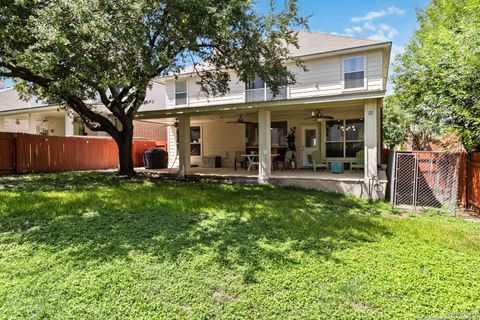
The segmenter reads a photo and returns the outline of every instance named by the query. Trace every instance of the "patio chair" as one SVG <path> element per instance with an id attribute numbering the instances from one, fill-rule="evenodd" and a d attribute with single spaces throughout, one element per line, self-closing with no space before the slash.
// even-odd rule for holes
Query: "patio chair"
<path id="1" fill-rule="evenodd" d="M 243 168 L 247 169 L 246 161 L 247 163 L 247 161 L 245 157 L 242 157 L 242 154 L 245 154 L 245 151 L 235 151 L 234 168 L 235 171 L 237 168 L 237 164 L 238 162 L 241 166 Z"/>
<path id="2" fill-rule="evenodd" d="M 350 173 L 354 168 L 356 172 L 359 169 L 364 169 L 364 152 L 365 151 L 361 150 L 356 153 L 356 159 L 350 163 Z"/>
<path id="3" fill-rule="evenodd" d="M 313 166 L 313 171 L 316 172 L 316 169 L 319 168 L 323 168 L 327 169 L 328 167 L 328 166 L 324 159 L 323 159 L 321 154 L 320 151 L 316 150 L 311 153 L 311 155 Z"/>

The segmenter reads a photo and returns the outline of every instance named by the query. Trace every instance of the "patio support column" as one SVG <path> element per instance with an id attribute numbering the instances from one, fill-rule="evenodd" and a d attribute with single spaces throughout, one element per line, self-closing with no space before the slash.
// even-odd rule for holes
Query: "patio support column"
<path id="1" fill-rule="evenodd" d="M 365 181 L 368 182 L 368 180 L 374 176 L 377 176 L 377 164 L 378 160 L 377 147 L 377 126 L 378 122 L 377 119 L 378 115 L 377 100 L 373 99 L 365 100 L 364 111 L 364 139 L 365 143 L 364 148 L 364 163 Z"/>
<path id="2" fill-rule="evenodd" d="M 65 136 L 73 136 L 74 134 L 74 127 L 73 123 L 74 119 L 72 114 L 67 111 L 66 113 L 65 111 Z"/>
<path id="3" fill-rule="evenodd" d="M 268 110 L 262 110 L 260 109 L 258 113 L 258 124 L 259 146 L 259 171 L 258 178 L 260 183 L 266 183 L 271 173 L 271 112 Z"/>
<path id="4" fill-rule="evenodd" d="M 178 153 L 179 151 L 179 175 L 183 177 L 190 172 L 190 159 L 191 155 L 190 144 L 190 116 L 184 116 L 179 117 L 178 134 L 179 148 Z"/>
<path id="5" fill-rule="evenodd" d="M 0 117 L 0 131 L 4 131 L 5 129 L 5 117 Z"/>

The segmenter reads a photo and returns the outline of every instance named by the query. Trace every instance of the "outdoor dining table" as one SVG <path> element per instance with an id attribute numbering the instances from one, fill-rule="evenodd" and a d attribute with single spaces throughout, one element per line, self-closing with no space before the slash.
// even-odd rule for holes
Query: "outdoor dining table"
<path id="1" fill-rule="evenodd" d="M 251 171 L 254 165 L 259 165 L 258 157 L 261 155 L 257 153 L 253 154 L 253 153 L 251 154 L 243 154 L 240 156 L 245 157 L 246 157 L 249 163 L 249 165 L 247 169 L 249 171 Z M 281 154 L 275 153 L 275 154 L 271 154 L 272 159 L 275 158 Z"/>

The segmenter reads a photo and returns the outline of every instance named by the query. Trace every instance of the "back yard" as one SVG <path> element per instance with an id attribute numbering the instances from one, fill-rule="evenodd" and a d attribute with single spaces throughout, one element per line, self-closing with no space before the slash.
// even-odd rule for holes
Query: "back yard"
<path id="1" fill-rule="evenodd" d="M 109 174 L 71 173 L 67 174 L 35 175 L 0 179 L 0 318 L 110 319 L 115 318 L 222 318 L 373 319 L 400 318 L 405 319 L 428 315 L 457 315 L 451 312 L 480 310 L 480 224 L 434 215 L 401 216 L 391 212 L 388 204 L 369 204 L 359 199 L 292 188 L 264 186 L 187 183 L 147 180 L 126 181 Z"/>

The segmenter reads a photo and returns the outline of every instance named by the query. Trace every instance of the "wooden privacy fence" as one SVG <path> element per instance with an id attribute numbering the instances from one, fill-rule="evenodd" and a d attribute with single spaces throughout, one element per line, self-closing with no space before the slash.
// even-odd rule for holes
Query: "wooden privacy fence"
<path id="1" fill-rule="evenodd" d="M 472 153 L 468 156 L 468 160 L 466 163 L 467 170 L 466 171 L 466 178 L 465 189 L 463 198 L 465 199 L 465 207 L 480 213 L 480 152 L 476 153 Z"/>
<path id="2" fill-rule="evenodd" d="M 88 137 L 64 137 L 35 135 L 22 133 L 6 133 L 0 132 L 0 174 L 17 173 L 56 172 L 83 170 L 107 169 L 118 168 L 118 149 L 114 140 L 110 138 Z M 158 141 L 134 139 L 132 152 L 134 164 L 137 167 L 143 166 L 143 154 L 147 149 L 159 146 L 165 148 L 167 143 Z"/>

